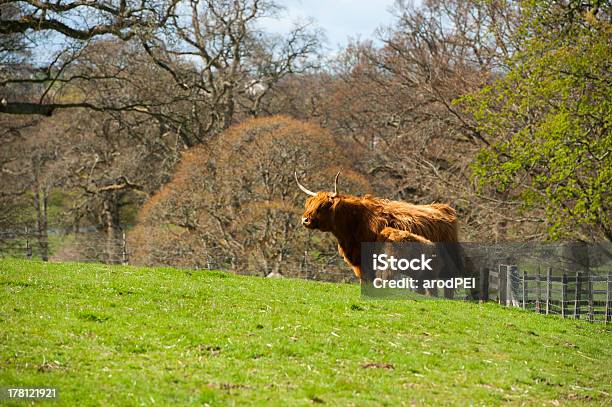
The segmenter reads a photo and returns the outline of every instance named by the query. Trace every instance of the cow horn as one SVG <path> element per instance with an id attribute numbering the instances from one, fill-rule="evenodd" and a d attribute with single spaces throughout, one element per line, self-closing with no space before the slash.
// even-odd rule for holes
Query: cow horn
<path id="1" fill-rule="evenodd" d="M 313 192 L 309 190 L 300 183 L 297 176 L 297 172 L 295 170 L 294 172 L 294 176 L 297 183 L 300 189 L 305 193 L 311 196 L 316 196 L 316 193 Z"/>
<path id="2" fill-rule="evenodd" d="M 332 195 L 332 197 L 338 196 L 337 195 L 338 191 L 337 193 L 338 180 L 340 173 L 341 172 L 338 172 L 335 177 L 334 184 L 334 191 Z"/>

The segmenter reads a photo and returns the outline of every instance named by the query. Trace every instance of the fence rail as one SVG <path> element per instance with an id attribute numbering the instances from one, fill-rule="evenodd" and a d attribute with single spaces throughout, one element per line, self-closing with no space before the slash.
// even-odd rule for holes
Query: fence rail
<path id="1" fill-rule="evenodd" d="M 517 307 L 543 314 L 556 314 L 564 318 L 585 319 L 591 322 L 602 322 L 607 324 L 612 322 L 612 272 L 608 272 L 604 275 L 578 271 L 572 274 L 565 272 L 560 275 L 553 275 L 553 268 L 547 268 L 543 274 L 539 269 L 535 274 L 520 273 L 517 266 L 500 264 L 496 271 L 485 267 L 480 271 L 481 300 L 486 301 L 494 299 L 501 304 L 510 307 Z"/>
<path id="2" fill-rule="evenodd" d="M 262 268 L 251 270 L 235 266 L 231 260 L 216 259 L 204 252 L 197 252 L 192 249 L 177 247 L 162 248 L 140 246 L 141 251 L 149 253 L 150 258 L 144 259 L 135 255 L 135 247 L 130 244 L 124 232 L 111 239 L 105 234 L 91 231 L 76 233 L 56 233 L 45 237 L 46 254 L 39 244 L 39 235 L 31 230 L 18 231 L 0 231 L 0 258 L 5 257 L 48 260 L 58 262 L 72 261 L 77 262 L 98 262 L 102 263 L 144 266 L 223 270 L 242 275 L 253 275 L 275 277 L 288 277 L 331 282 L 353 283 L 357 281 L 352 271 L 346 267 L 335 251 L 326 254 L 320 258 L 315 258 L 305 251 L 295 256 L 287 255 L 281 267 L 272 267 L 269 271 Z"/>

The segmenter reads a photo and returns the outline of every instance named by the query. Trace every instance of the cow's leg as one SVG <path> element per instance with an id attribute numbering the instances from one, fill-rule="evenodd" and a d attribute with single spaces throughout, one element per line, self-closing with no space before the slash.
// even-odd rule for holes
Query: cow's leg
<path id="1" fill-rule="evenodd" d="M 361 270 L 360 266 L 351 266 L 352 269 L 356 277 L 361 280 Z"/>
<path id="2" fill-rule="evenodd" d="M 416 242 L 426 244 L 431 244 L 432 242 L 424 237 L 414 233 L 389 227 L 386 227 L 380 232 L 380 236 L 378 240 L 384 242 Z"/>
<path id="3" fill-rule="evenodd" d="M 454 289 L 445 287 L 444 290 L 444 295 L 446 299 L 453 299 L 454 295 Z"/>
<path id="4" fill-rule="evenodd" d="M 412 242 L 424 244 L 433 244 L 433 242 L 426 238 L 417 234 L 407 231 L 397 229 L 389 227 L 385 227 L 381 232 L 378 238 L 379 241 L 384 242 L 391 242 L 395 243 L 404 242 Z M 419 294 L 437 297 L 437 289 L 426 289 L 421 286 L 416 290 Z M 419 278 L 422 284 L 423 279 Z"/>
<path id="5" fill-rule="evenodd" d="M 426 289 L 426 292 L 428 296 L 434 297 L 438 297 L 438 289 L 434 287 L 435 288 Z"/>
<path id="6" fill-rule="evenodd" d="M 357 251 L 353 251 L 353 253 L 347 253 L 339 243 L 338 248 L 339 254 L 343 257 L 344 261 L 351 267 L 355 275 L 360 282 L 362 284 L 370 282 L 374 280 L 374 276 L 369 276 L 363 275 L 359 262 L 360 262 L 360 253 Z"/>

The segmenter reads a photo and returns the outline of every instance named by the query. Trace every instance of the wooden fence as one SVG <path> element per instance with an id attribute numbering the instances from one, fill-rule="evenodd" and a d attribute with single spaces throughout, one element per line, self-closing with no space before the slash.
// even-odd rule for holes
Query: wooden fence
<path id="1" fill-rule="evenodd" d="M 55 233 L 45 240 L 46 252 L 42 251 L 39 242 L 39 235 L 26 228 L 24 231 L 0 231 L 0 258 L 4 257 L 47 260 L 58 262 L 72 261 L 145 266 L 165 266 L 182 268 L 228 270 L 237 274 L 265 276 L 273 277 L 278 276 L 333 282 L 352 283 L 358 282 L 350 268 L 346 267 L 342 259 L 335 255 L 335 248 L 320 258 L 307 252 L 292 256 L 288 254 L 278 271 L 273 270 L 275 265 L 272 261 L 269 269 L 254 269 L 236 268 L 231 260 L 220 261 L 204 252 L 196 252 L 186 248 L 147 247 L 145 251 L 149 252 L 149 258 L 135 260 L 133 248 L 128 244 L 125 233 L 118 234 L 114 239 L 109 240 L 108 235 L 94 231 L 83 231 L 77 234 L 69 234 Z"/>
<path id="2" fill-rule="evenodd" d="M 518 307 L 544 314 L 556 314 L 565 318 L 584 319 L 594 322 L 610 323 L 612 318 L 612 271 L 605 274 L 597 274 L 585 272 L 554 274 L 552 268 L 547 268 L 545 272 L 538 270 L 535 274 L 521 273 L 516 265 L 499 265 L 496 271 L 485 268 L 481 269 L 480 276 L 480 300 L 485 301 L 494 299 L 501 304 L 510 307 Z"/>

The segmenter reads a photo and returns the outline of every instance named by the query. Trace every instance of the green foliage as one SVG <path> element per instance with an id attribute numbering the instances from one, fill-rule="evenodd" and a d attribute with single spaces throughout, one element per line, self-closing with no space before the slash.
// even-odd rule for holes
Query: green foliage
<path id="1" fill-rule="evenodd" d="M 588 6 L 583 2 L 532 1 L 523 4 L 521 25 L 517 33 L 521 46 L 509 61 L 509 71 L 490 86 L 461 100 L 476 120 L 480 132 L 492 140 L 492 145 L 479 153 L 472 167 L 481 187 L 507 193 L 520 201 L 526 209 L 541 208 L 545 214 L 550 238 L 595 238 L 603 236 L 612 241 L 612 138 L 610 134 L 612 93 L 611 79 L 612 31 L 609 9 L 605 10 L 594 2 Z"/>
<path id="2" fill-rule="evenodd" d="M 500 307 L 496 304 L 481 304 L 452 301 L 419 301 L 362 300 L 357 285 L 323 283 L 303 280 L 245 277 L 222 272 L 113 266 L 96 264 L 51 264 L 32 261 L 0 260 L 0 386 L 58 387 L 60 397 L 53 405 L 231 405 L 309 405 L 320 401 L 330 405 L 539 405 L 589 401 L 603 405 L 610 404 L 612 373 L 608 366 L 612 356 L 612 338 L 608 327 Z"/>

